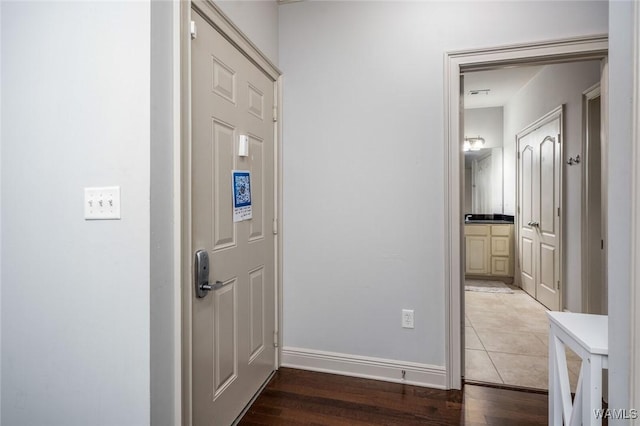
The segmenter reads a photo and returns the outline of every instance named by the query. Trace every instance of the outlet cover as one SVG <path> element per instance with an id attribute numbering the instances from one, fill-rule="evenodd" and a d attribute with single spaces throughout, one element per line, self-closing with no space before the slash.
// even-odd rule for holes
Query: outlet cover
<path id="1" fill-rule="evenodd" d="M 414 327 L 414 310 L 404 309 L 402 311 L 402 327 L 405 328 L 413 329 Z"/>

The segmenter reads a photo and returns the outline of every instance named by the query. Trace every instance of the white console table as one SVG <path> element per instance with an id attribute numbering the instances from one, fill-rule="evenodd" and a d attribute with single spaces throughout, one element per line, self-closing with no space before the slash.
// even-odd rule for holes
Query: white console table
<path id="1" fill-rule="evenodd" d="M 593 410 L 602 408 L 602 368 L 608 368 L 608 316 L 562 312 L 547 312 L 550 322 L 549 345 L 549 425 L 557 426 L 563 425 L 563 417 L 565 425 L 601 425 L 601 418 L 596 418 Z M 578 355 L 582 360 L 575 398 L 572 404 L 565 350 L 565 345 Z"/>

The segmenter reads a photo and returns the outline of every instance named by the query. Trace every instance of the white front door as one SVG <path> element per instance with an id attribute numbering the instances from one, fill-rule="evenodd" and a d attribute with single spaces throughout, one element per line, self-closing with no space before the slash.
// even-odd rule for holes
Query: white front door
<path id="1" fill-rule="evenodd" d="M 200 15 L 196 9 L 192 9 L 192 18 L 197 28 L 197 37 L 191 41 L 192 145 L 191 159 L 192 175 L 192 251 L 205 250 L 209 257 L 209 283 L 215 287 L 200 298 L 194 294 L 192 301 L 192 394 L 194 425 L 228 425 L 233 422 L 275 369 L 275 251 L 273 229 L 274 213 L 274 81 L 258 68 Z M 234 222 L 232 179 L 232 170 L 249 171 L 252 219 Z M 239 139 L 242 134 L 248 136 L 248 156 L 239 156 Z"/>
<path id="2" fill-rule="evenodd" d="M 560 310 L 560 214 L 561 186 L 561 109 L 556 112 L 540 120 L 539 124 L 518 135 L 519 203 L 519 249 L 520 277 L 523 289 L 551 310 Z"/>

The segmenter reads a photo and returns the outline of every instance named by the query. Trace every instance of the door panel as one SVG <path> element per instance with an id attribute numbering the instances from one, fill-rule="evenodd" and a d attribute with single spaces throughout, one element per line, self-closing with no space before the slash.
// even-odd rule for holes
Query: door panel
<path id="1" fill-rule="evenodd" d="M 254 241 L 264 237 L 263 233 L 265 220 L 265 215 L 263 197 L 265 180 L 264 175 L 265 170 L 263 149 L 264 151 L 263 141 L 255 136 L 249 135 L 249 152 L 251 153 L 250 166 L 252 172 L 251 179 L 251 185 L 252 189 L 251 193 L 252 203 L 252 219 L 249 225 L 250 226 L 249 241 Z"/>
<path id="2" fill-rule="evenodd" d="M 250 273 L 250 309 L 249 313 L 251 318 L 250 323 L 250 352 L 249 361 L 251 364 L 265 347 L 265 302 L 264 295 L 265 291 L 264 286 L 264 268 L 260 267 Z"/>
<path id="3" fill-rule="evenodd" d="M 525 291 L 552 310 L 560 310 L 560 220 L 559 215 L 561 183 L 560 171 L 561 159 L 560 143 L 561 143 L 560 127 L 561 113 L 546 119 L 546 123 L 518 137 L 519 161 L 519 204 L 520 208 L 519 227 L 519 250 L 522 287 Z"/>
<path id="4" fill-rule="evenodd" d="M 215 325 L 214 330 L 214 358 L 215 365 L 213 382 L 214 398 L 217 398 L 224 388 L 230 384 L 237 376 L 237 366 L 238 362 L 237 353 L 237 327 L 236 320 L 237 316 L 236 309 L 236 280 L 233 281 L 220 289 L 214 291 L 213 297 L 215 302 L 213 311 L 215 317 L 213 321 Z"/>
<path id="5" fill-rule="evenodd" d="M 539 211 L 538 215 L 539 219 L 539 231 L 555 234 L 555 213 L 554 209 L 555 203 L 555 153 L 554 144 L 555 138 L 545 138 L 539 146 L 539 166 L 540 186 L 539 191 L 540 197 Z"/>
<path id="6" fill-rule="evenodd" d="M 539 277 L 536 298 L 551 310 L 560 310 L 560 293 L 559 289 L 560 275 L 560 238 L 559 234 L 560 222 L 559 214 L 560 200 L 560 118 L 556 118 L 543 126 L 535 132 L 540 145 L 540 157 L 539 172 L 541 177 L 538 192 L 540 196 L 538 238 L 538 250 L 540 254 L 540 261 L 538 265 Z"/>
<path id="7" fill-rule="evenodd" d="M 203 298 L 192 298 L 192 375 L 193 425 L 229 425 L 234 421 L 275 368 L 276 350 L 272 342 L 275 328 L 275 253 L 274 236 L 269 228 L 274 219 L 274 81 L 260 70 L 202 17 L 194 7 L 192 16 L 197 28 L 197 37 L 191 41 L 192 117 L 192 250 L 206 249 L 210 257 L 209 283 L 221 282 Z M 233 223 L 232 170 L 249 170 L 251 175 L 252 219 Z M 249 137 L 249 156 L 238 156 L 240 134 Z"/>
<path id="8" fill-rule="evenodd" d="M 207 182 L 202 182 L 206 185 L 213 181 L 213 203 L 212 208 L 215 213 L 213 231 L 214 250 L 219 250 L 235 245 L 235 229 L 232 216 L 232 191 L 231 174 L 234 167 L 234 141 L 237 135 L 234 128 L 213 118 L 212 123 L 213 142 L 213 152 L 208 156 L 202 158 L 203 166 L 213 159 L 214 164 L 210 171 L 211 175 Z M 204 154 L 209 154 L 209 147 L 202 147 Z"/>
<path id="9" fill-rule="evenodd" d="M 520 184 L 519 199 L 520 210 L 519 233 L 519 248 L 521 272 L 520 276 L 522 288 L 529 294 L 535 297 L 535 282 L 534 273 L 535 255 L 534 244 L 535 230 L 530 224 L 533 220 L 533 186 L 535 178 L 533 174 L 535 169 L 534 164 L 534 146 L 527 141 L 531 136 L 526 136 L 521 141 L 519 148 L 520 159 L 519 180 Z"/>

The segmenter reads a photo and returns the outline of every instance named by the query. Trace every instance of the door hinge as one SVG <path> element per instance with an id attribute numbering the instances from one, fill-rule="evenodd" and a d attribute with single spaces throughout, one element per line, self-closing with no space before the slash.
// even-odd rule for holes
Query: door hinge
<path id="1" fill-rule="evenodd" d="M 278 233 L 278 222 L 277 218 L 274 218 L 272 224 L 272 230 L 274 235 L 277 235 Z"/>
<path id="2" fill-rule="evenodd" d="M 557 214 L 559 218 L 560 216 L 560 207 L 557 208 Z"/>
<path id="3" fill-rule="evenodd" d="M 195 21 L 190 21 L 190 35 L 192 40 L 196 39 L 197 37 L 197 27 Z"/>
<path id="4" fill-rule="evenodd" d="M 560 280 L 558 280 L 557 283 L 557 288 L 559 291 L 560 287 Z"/>
<path id="5" fill-rule="evenodd" d="M 601 250 L 605 249 L 604 248 L 604 240 L 601 239 Z"/>
<path id="6" fill-rule="evenodd" d="M 277 122 L 278 120 L 278 109 L 276 105 L 274 105 L 273 108 L 273 122 Z"/>
<path id="7" fill-rule="evenodd" d="M 278 331 L 274 331 L 273 335 L 274 337 L 273 344 L 275 348 L 277 348 L 279 347 L 278 338 Z"/>

